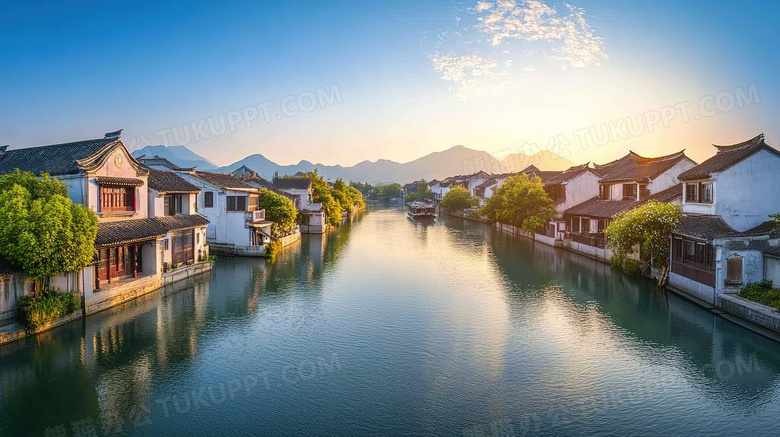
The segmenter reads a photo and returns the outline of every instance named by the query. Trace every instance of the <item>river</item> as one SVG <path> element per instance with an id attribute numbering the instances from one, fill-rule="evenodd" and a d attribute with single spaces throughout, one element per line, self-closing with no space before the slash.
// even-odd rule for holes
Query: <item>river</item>
<path id="1" fill-rule="evenodd" d="M 0 347 L 0 434 L 4 436 L 180 435 L 185 436 L 348 436 L 695 435 L 780 434 L 780 345 L 729 322 L 642 279 L 629 278 L 587 258 L 499 232 L 483 224 L 443 216 L 432 226 L 410 221 L 399 207 L 371 207 L 353 222 L 323 236 L 307 235 L 272 262 L 248 258 L 218 259 L 212 273 L 37 336 Z"/>

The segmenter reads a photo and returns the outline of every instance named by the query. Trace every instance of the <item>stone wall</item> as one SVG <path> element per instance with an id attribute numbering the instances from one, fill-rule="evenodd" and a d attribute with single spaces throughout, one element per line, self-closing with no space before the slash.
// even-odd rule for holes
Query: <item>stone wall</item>
<path id="1" fill-rule="evenodd" d="M 732 295 L 718 295 L 718 305 L 722 310 L 755 324 L 780 333 L 780 314 L 774 308 L 744 299 L 740 297 Z"/>

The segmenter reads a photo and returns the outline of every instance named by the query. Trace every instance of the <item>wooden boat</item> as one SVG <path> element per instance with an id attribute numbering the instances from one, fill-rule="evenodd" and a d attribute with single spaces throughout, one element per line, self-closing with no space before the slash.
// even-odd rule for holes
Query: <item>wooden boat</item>
<path id="1" fill-rule="evenodd" d="M 416 202 L 412 202 L 409 206 L 408 215 L 410 218 L 420 220 L 433 220 L 436 216 L 438 212 L 437 206 L 432 203 Z"/>

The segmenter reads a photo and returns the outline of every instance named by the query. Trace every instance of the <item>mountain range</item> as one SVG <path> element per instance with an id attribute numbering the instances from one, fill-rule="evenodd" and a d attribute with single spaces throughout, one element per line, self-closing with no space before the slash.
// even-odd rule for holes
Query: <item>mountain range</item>
<path id="1" fill-rule="evenodd" d="M 375 161 L 363 161 L 353 166 L 315 164 L 305 160 L 293 165 L 280 165 L 259 154 L 250 155 L 228 166 L 220 167 L 184 146 L 168 146 L 158 145 L 145 147 L 133 152 L 133 156 L 138 157 L 142 155 L 164 157 L 181 167 L 192 167 L 197 166 L 198 170 L 228 173 L 244 165 L 270 181 L 276 172 L 280 175 L 292 175 L 298 172 L 309 172 L 317 169 L 320 175 L 332 180 L 340 177 L 347 181 L 362 181 L 374 184 L 392 182 L 406 183 L 423 178 L 428 180 L 439 179 L 455 175 L 469 174 L 482 170 L 491 173 L 502 173 L 519 171 L 532 164 L 543 170 L 563 170 L 574 165 L 569 160 L 547 151 L 542 151 L 530 156 L 520 153 L 513 153 L 501 158 L 497 158 L 487 152 L 472 149 L 458 145 L 441 152 L 434 152 L 409 162 L 403 163 L 382 159 Z"/>

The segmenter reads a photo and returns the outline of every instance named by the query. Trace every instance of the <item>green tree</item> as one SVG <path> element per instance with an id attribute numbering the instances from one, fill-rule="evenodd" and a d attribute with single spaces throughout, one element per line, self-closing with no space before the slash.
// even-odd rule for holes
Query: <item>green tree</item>
<path id="1" fill-rule="evenodd" d="M 266 189 L 261 189 L 258 200 L 258 207 L 265 210 L 266 219 L 274 222 L 271 228 L 272 233 L 274 237 L 279 237 L 288 235 L 294 231 L 295 227 L 295 222 L 298 212 L 293 202 L 288 198 Z"/>
<path id="2" fill-rule="evenodd" d="M 80 270 L 91 264 L 95 253 L 94 243 L 97 232 L 97 218 L 93 212 L 78 204 L 74 204 L 67 195 L 67 189 L 58 181 L 44 174 L 39 179 L 31 173 L 16 170 L 0 177 L 0 257 L 16 266 L 30 276 L 36 279 L 36 288 L 42 283 L 47 289 L 50 278 L 57 273 Z"/>
<path id="3" fill-rule="evenodd" d="M 540 180 L 530 180 L 527 174 L 522 174 L 515 176 L 509 177 L 505 182 L 487 201 L 481 212 L 490 220 L 518 227 L 532 233 L 544 228 L 550 220 L 554 218 L 556 214 L 555 205 L 553 201 L 543 188 Z"/>
<path id="4" fill-rule="evenodd" d="M 465 188 L 461 186 L 454 186 L 447 192 L 440 203 L 440 206 L 449 210 L 461 210 L 475 206 L 478 204 L 478 198 L 470 196 L 470 192 Z"/>
<path id="5" fill-rule="evenodd" d="M 774 223 L 774 228 L 772 228 L 776 231 L 780 231 L 780 213 L 776 214 L 770 215 L 770 217 Z"/>
<path id="6" fill-rule="evenodd" d="M 641 245 L 643 252 L 648 254 L 650 264 L 655 267 L 661 269 L 662 273 L 659 279 L 659 285 L 665 284 L 668 273 L 670 253 L 670 234 L 684 217 L 681 206 L 652 201 L 631 210 L 618 213 L 605 231 L 608 238 L 608 245 L 620 259 L 634 253 L 636 245 Z"/>
<path id="7" fill-rule="evenodd" d="M 401 197 L 400 196 L 401 185 L 397 183 L 389 184 L 377 187 L 378 195 L 379 198 L 387 200 L 388 199 Z"/>
<path id="8" fill-rule="evenodd" d="M 340 222 L 342 209 L 340 202 L 331 193 L 331 189 L 323 177 L 319 176 L 317 168 L 312 172 L 306 173 L 306 175 L 312 182 L 312 187 L 313 201 L 316 203 L 321 203 L 323 211 L 331 225 L 335 225 Z"/>

